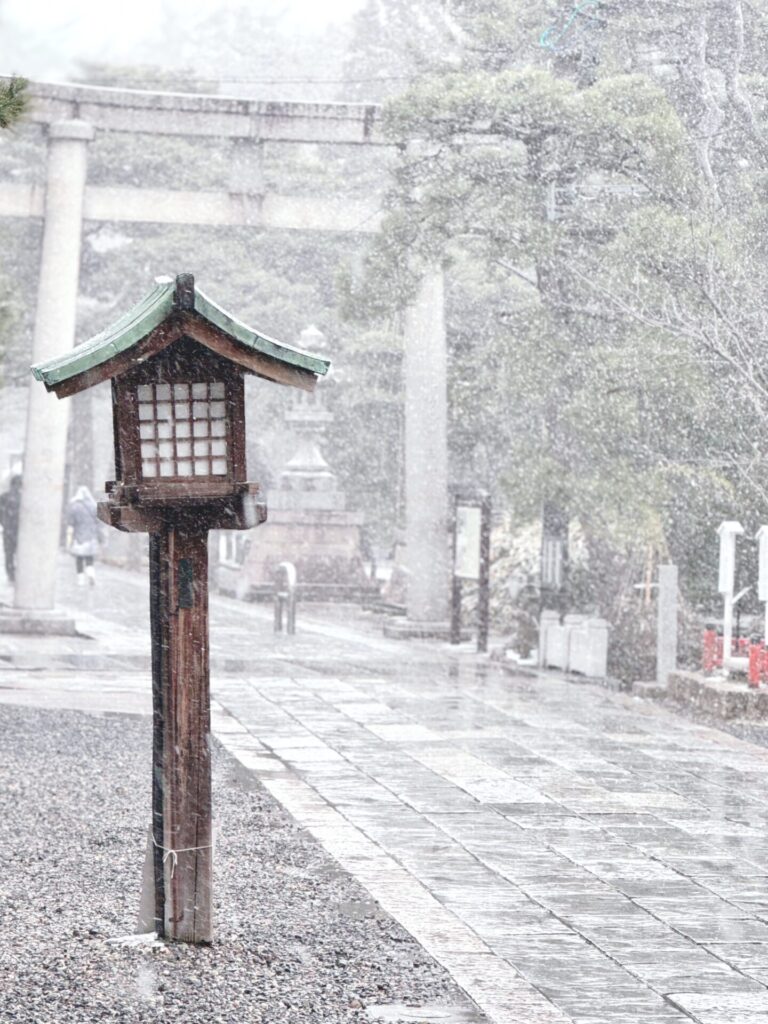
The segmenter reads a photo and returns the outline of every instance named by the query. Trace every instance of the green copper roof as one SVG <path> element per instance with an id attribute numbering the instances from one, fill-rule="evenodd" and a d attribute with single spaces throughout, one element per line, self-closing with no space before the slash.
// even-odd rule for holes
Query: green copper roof
<path id="1" fill-rule="evenodd" d="M 62 382 L 105 363 L 129 349 L 156 328 L 177 309 L 176 292 L 177 281 L 170 278 L 158 278 L 152 291 L 112 325 L 89 340 L 78 345 L 65 355 L 34 365 L 32 369 L 34 377 L 50 388 Z M 219 306 L 194 286 L 193 291 L 193 305 L 185 309 L 192 310 L 245 347 L 289 365 L 320 375 L 326 374 L 330 366 L 328 360 L 283 344 L 247 326 Z"/>

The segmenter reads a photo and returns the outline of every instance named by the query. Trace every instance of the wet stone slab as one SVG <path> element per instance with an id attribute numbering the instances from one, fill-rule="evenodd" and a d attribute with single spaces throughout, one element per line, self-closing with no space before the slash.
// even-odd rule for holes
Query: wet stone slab
<path id="1" fill-rule="evenodd" d="M 675 927 L 681 933 L 697 942 L 711 947 L 716 944 L 728 944 L 740 942 L 768 943 L 768 924 L 757 920 L 734 920 L 719 918 L 710 918 L 704 919 L 693 916 L 688 920 L 679 919 Z"/>
<path id="2" fill-rule="evenodd" d="M 751 976 L 753 969 L 768 971 L 768 944 L 757 942 L 737 942 L 735 943 L 719 943 L 711 947 L 711 953 L 732 966 Z"/>
<path id="3" fill-rule="evenodd" d="M 702 993 L 686 992 L 670 994 L 669 999 L 671 1004 L 683 1010 L 701 1024 L 764 1024 L 768 1016 L 768 992 L 754 993 Z"/>

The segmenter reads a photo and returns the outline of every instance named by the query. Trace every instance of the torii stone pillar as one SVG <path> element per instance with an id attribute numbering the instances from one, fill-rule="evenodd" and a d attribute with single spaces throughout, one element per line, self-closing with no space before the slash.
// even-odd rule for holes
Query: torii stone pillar
<path id="1" fill-rule="evenodd" d="M 82 228 L 83 201 L 86 179 L 88 142 L 95 136 L 92 126 L 82 120 L 69 120 L 50 124 L 41 260 L 33 343 L 33 360 L 36 364 L 66 352 L 74 345 Z M 69 403 L 56 400 L 35 384 L 29 390 L 15 596 L 15 607 L 42 631 L 68 629 L 66 620 L 57 624 L 54 612 L 56 566 L 65 472 L 68 413 Z"/>
<path id="2" fill-rule="evenodd" d="M 405 466 L 407 590 L 407 616 L 412 627 L 447 626 L 449 609 L 449 541 L 447 529 L 448 504 L 447 481 L 447 354 L 444 303 L 444 286 L 442 270 L 436 269 L 425 274 L 415 300 L 406 310 L 404 327 L 405 355 Z"/>

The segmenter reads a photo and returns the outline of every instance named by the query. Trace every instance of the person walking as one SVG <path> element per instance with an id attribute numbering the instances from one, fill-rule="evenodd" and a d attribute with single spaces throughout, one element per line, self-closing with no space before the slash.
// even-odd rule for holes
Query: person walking
<path id="1" fill-rule="evenodd" d="M 9 582 L 15 582 L 16 549 L 17 549 L 21 496 L 22 476 L 15 473 L 11 478 L 8 490 L 0 496 L 0 526 L 2 526 L 5 567 L 6 574 Z"/>
<path id="2" fill-rule="evenodd" d="M 67 524 L 67 548 L 76 560 L 77 584 L 83 587 L 87 582 L 93 587 L 96 581 L 94 561 L 99 549 L 103 534 L 102 525 L 97 517 L 96 502 L 89 489 L 83 485 L 78 488 L 68 507 Z"/>

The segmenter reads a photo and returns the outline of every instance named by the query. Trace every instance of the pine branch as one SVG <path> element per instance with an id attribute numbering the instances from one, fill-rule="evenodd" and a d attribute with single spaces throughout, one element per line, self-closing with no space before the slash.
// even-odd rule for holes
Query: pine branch
<path id="1" fill-rule="evenodd" d="M 0 84 L 0 129 L 6 129 L 20 118 L 28 107 L 27 80 L 23 78 L 14 76 L 7 82 Z"/>

